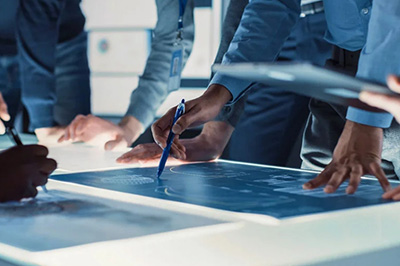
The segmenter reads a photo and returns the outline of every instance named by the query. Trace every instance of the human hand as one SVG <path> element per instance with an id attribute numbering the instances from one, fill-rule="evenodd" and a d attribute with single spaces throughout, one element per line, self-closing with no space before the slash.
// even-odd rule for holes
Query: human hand
<path id="1" fill-rule="evenodd" d="M 4 121 L 8 121 L 10 120 L 10 116 L 8 112 L 8 108 L 6 103 L 3 98 L 1 92 L 0 95 L 0 118 Z M 0 121 L 0 135 L 4 134 L 5 132 L 5 126 L 1 120 Z"/>
<path id="2" fill-rule="evenodd" d="M 0 163 L 1 167 L 0 178 L 0 202 L 19 200 L 23 198 L 35 197 L 38 193 L 36 187 L 46 185 L 48 177 L 56 168 L 57 164 L 55 160 L 47 158 L 48 152 L 46 147 L 38 145 L 26 145 L 24 146 L 16 146 L 0 153 Z"/>
<path id="3" fill-rule="evenodd" d="M 359 124 L 351 121 L 347 121 L 345 127 L 334 151 L 332 161 L 317 177 L 303 185 L 303 189 L 313 189 L 326 184 L 324 191 L 327 193 L 334 193 L 340 185 L 347 179 L 349 179 L 349 184 L 346 190 L 346 194 L 353 194 L 357 189 L 363 175 L 368 174 L 375 175 L 379 181 L 384 191 L 390 190 L 390 185 L 381 167 L 381 157 L 383 137 L 383 129 Z"/>
<path id="4" fill-rule="evenodd" d="M 56 144 L 58 140 L 64 133 L 65 127 L 61 126 L 57 126 L 55 127 L 43 128 L 39 128 L 35 129 L 35 134 L 38 140 L 39 144 L 45 145 L 52 144 Z"/>
<path id="5" fill-rule="evenodd" d="M 209 161 L 218 158 L 222 153 L 232 133 L 234 128 L 227 123 L 223 122 L 212 121 L 205 124 L 200 135 L 191 139 L 182 139 L 181 142 L 185 149 L 185 161 Z M 148 143 L 146 144 L 141 144 L 137 146 L 117 159 L 117 162 L 122 163 L 147 163 L 151 161 L 159 160 L 163 151 L 156 143 Z"/>
<path id="6" fill-rule="evenodd" d="M 78 115 L 65 130 L 63 135 L 57 140 L 60 142 L 71 140 L 72 141 L 81 141 L 90 143 L 98 146 L 103 145 L 105 150 L 111 150 L 117 147 L 126 147 L 131 145 L 140 135 L 143 131 L 143 127 L 139 121 L 132 116 L 127 116 L 123 118 L 121 122 L 117 125 L 111 122 L 92 115 Z"/>
<path id="7" fill-rule="evenodd" d="M 371 106 L 384 110 L 392 114 L 400 124 L 400 97 L 371 92 L 360 92 L 359 99 L 364 102 Z M 393 75 L 388 77 L 387 81 L 389 88 L 395 92 L 400 93 L 400 78 Z"/>
<path id="8" fill-rule="evenodd" d="M 185 107 L 185 113 L 177 120 L 172 129 L 173 133 L 178 136 L 188 128 L 200 125 L 205 123 L 216 117 L 222 108 L 232 97 L 231 93 L 223 86 L 214 84 L 210 86 L 202 96 L 193 100 L 186 102 Z M 170 128 L 176 111 L 176 107 L 170 109 L 167 113 L 152 125 L 152 131 L 154 140 L 161 148 L 165 148 Z M 171 148 L 171 154 L 180 159 L 185 159 L 185 155 L 184 146 L 179 141 L 177 136 Z"/>

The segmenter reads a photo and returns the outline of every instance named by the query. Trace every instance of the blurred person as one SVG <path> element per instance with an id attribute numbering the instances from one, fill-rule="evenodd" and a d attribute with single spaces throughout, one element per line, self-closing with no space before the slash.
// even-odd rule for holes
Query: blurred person
<path id="1" fill-rule="evenodd" d="M 170 74 L 170 70 L 172 55 L 175 49 L 175 43 L 177 39 L 178 29 L 178 19 L 180 15 L 180 7 L 184 10 L 182 21 L 181 43 L 183 48 L 182 68 L 186 64 L 187 60 L 191 53 L 194 39 L 194 23 L 193 19 L 194 0 L 156 0 L 158 20 L 153 33 L 151 49 L 144 71 L 139 80 L 138 87 L 132 92 L 128 109 L 125 115 L 119 123 L 115 124 L 107 120 L 91 115 L 78 115 L 66 129 L 58 142 L 69 141 L 77 141 L 90 142 L 98 145 L 102 145 L 107 150 L 111 150 L 118 146 L 127 147 L 132 145 L 135 141 L 151 124 L 155 118 L 156 112 L 169 94 L 178 88 L 168 86 Z"/>
<path id="2" fill-rule="evenodd" d="M 87 56 L 87 35 L 84 29 L 85 20 L 80 7 L 81 0 L 65 0 L 61 1 L 49 0 L 0 0 L 0 118 L 13 124 L 17 113 L 25 106 L 28 112 L 30 123 L 29 129 L 36 132 L 40 140 L 44 140 L 49 135 L 63 132 L 60 127 L 68 125 L 77 114 L 90 114 L 90 74 Z M 4 125 L 0 122 L 0 133 L 4 133 Z"/>

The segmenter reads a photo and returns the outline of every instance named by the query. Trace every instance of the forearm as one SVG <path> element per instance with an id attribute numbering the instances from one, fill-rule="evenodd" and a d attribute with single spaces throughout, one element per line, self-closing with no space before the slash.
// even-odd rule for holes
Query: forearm
<path id="1" fill-rule="evenodd" d="M 153 122 L 156 112 L 171 91 L 168 90 L 169 70 L 177 32 L 179 12 L 179 1 L 173 0 L 156 0 L 158 16 L 157 24 L 154 30 L 150 55 L 149 55 L 143 75 L 140 77 L 137 89 L 133 91 L 131 96 L 130 105 L 127 111 L 126 115 L 131 115 L 140 121 L 145 129 Z M 183 64 L 185 65 L 192 50 L 194 38 L 194 29 L 193 16 L 194 0 L 188 0 L 183 20 L 183 45 L 184 49 L 183 58 Z"/>
<path id="2" fill-rule="evenodd" d="M 277 1 L 269 0 L 253 0 L 246 6 L 239 26 L 235 34 L 227 52 L 222 60 L 222 64 L 227 64 L 249 62 L 271 62 L 275 60 L 284 42 L 297 22 L 300 14 L 300 0 L 294 0 Z M 227 88 L 233 96 L 233 100 L 237 100 L 243 94 L 246 89 L 250 88 L 251 82 L 228 77 L 217 73 L 209 84 L 218 84 Z"/>
<path id="3" fill-rule="evenodd" d="M 56 101 L 54 67 L 55 69 L 55 54 L 58 35 L 58 23 L 61 12 L 65 4 L 65 0 L 20 0 L 20 7 L 17 16 L 16 22 L 18 50 L 19 52 L 22 100 L 28 110 L 30 116 L 32 129 L 43 127 L 50 127 L 55 125 L 53 114 L 54 105 Z"/>

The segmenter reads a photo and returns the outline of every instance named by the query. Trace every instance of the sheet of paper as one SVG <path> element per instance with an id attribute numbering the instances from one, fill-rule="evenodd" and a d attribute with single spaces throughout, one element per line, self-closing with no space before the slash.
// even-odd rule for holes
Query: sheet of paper
<path id="1" fill-rule="evenodd" d="M 190 228 L 218 224 L 223 222 L 214 219 L 131 203 L 106 199 L 66 191 L 51 189 L 49 193 L 40 192 L 36 199 L 30 199 L 19 202 L 0 203 L 0 243 L 28 251 L 44 251 L 112 240 L 124 239 L 161 233 Z"/>
<path id="2" fill-rule="evenodd" d="M 48 146 L 49 150 L 49 157 L 55 159 L 58 164 L 58 171 L 76 172 L 111 169 L 120 169 L 138 166 L 138 164 L 134 165 L 120 164 L 116 163 L 116 159 L 129 149 L 114 151 L 106 151 L 100 147 L 96 147 L 81 143 L 76 143 L 78 144 L 58 145 Z"/>
<path id="3" fill-rule="evenodd" d="M 116 151 L 106 151 L 101 147 L 91 145 L 82 143 L 72 143 L 68 142 L 61 144 L 57 144 L 56 139 L 43 144 L 49 149 L 49 157 L 55 159 L 59 165 L 56 173 L 77 172 L 112 169 L 121 169 L 138 166 L 140 164 L 120 164 L 116 163 L 116 159 L 124 153 L 130 150 L 129 148 L 124 149 L 120 148 Z M 15 146 L 6 135 L 0 137 L 0 150 L 3 150 Z M 24 134 L 20 134 L 23 144 L 36 144 L 37 142 L 35 135 Z"/>
<path id="4" fill-rule="evenodd" d="M 118 191 L 130 193 L 162 199 L 188 203 L 225 210 L 246 213 L 262 214 L 280 218 L 284 218 L 297 216 L 386 203 L 391 202 L 380 198 L 383 193 L 378 181 L 372 180 L 362 180 L 356 194 L 352 195 L 345 194 L 346 183 L 342 185 L 335 194 L 325 194 L 322 188 L 311 190 L 302 190 L 302 184 L 315 177 L 315 173 L 302 171 L 224 162 L 207 163 L 190 164 L 168 167 L 164 171 L 161 182 L 155 180 L 156 168 L 143 168 L 101 171 L 67 175 L 53 176 L 54 179 Z"/>

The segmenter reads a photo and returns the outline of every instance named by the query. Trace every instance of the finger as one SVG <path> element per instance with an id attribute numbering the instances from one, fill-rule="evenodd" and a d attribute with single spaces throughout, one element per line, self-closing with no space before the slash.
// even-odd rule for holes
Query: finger
<path id="1" fill-rule="evenodd" d="M 113 150 L 116 147 L 120 145 L 122 145 L 123 141 L 123 137 L 121 136 L 116 136 L 118 137 L 114 140 L 109 141 L 105 143 L 104 148 L 107 151 Z"/>
<path id="2" fill-rule="evenodd" d="M 172 124 L 175 112 L 176 107 L 171 109 L 167 112 L 167 113 L 153 124 L 151 128 L 152 133 L 154 141 L 162 148 L 166 148 L 166 143 L 170 129 L 170 127 Z"/>
<path id="3" fill-rule="evenodd" d="M 172 130 L 175 134 L 180 135 L 188 128 L 194 124 L 202 124 L 204 119 L 201 119 L 204 114 L 199 109 L 195 107 L 193 108 L 192 108 L 186 113 L 179 118 L 174 125 L 172 129 Z"/>
<path id="4" fill-rule="evenodd" d="M 386 199 L 390 199 L 394 197 L 396 195 L 400 195 L 400 186 L 398 187 L 397 187 L 389 191 L 385 192 L 382 196 L 382 198 Z"/>
<path id="5" fill-rule="evenodd" d="M 89 124 L 91 121 L 91 119 L 89 118 L 93 117 L 89 115 L 83 119 L 78 120 L 76 124 L 74 134 L 75 132 L 75 136 L 79 136 L 84 134 L 88 129 L 89 128 Z"/>
<path id="6" fill-rule="evenodd" d="M 63 141 L 67 141 L 74 138 L 72 138 L 72 133 L 77 124 L 78 123 L 85 118 L 83 115 L 77 115 L 71 123 L 67 126 L 65 130 L 64 135 Z"/>
<path id="7" fill-rule="evenodd" d="M 1 135 L 5 134 L 6 130 L 5 131 L 5 127 L 2 121 L 0 121 L 0 135 Z"/>
<path id="8" fill-rule="evenodd" d="M 389 87 L 394 91 L 398 93 L 400 93 L 400 77 L 398 77 L 394 75 L 389 75 L 391 76 L 388 76 L 387 82 Z"/>
<path id="9" fill-rule="evenodd" d="M 349 194 L 354 194 L 357 189 L 359 184 L 361 180 L 361 177 L 363 173 L 362 167 L 361 165 L 357 165 L 353 167 L 352 168 L 350 174 L 350 178 L 348 187 L 346 189 L 346 193 Z"/>
<path id="10" fill-rule="evenodd" d="M 149 160 L 153 159 L 158 158 L 160 157 L 162 153 L 162 149 L 157 145 L 154 143 L 149 143 L 147 144 L 141 144 L 137 146 L 117 159 L 117 162 L 124 163 L 129 163 L 138 162 L 141 160 Z"/>
<path id="11" fill-rule="evenodd" d="M 78 115 L 70 125 L 69 128 L 69 135 L 70 139 L 75 140 L 79 136 L 77 130 L 78 127 L 84 127 L 86 126 L 87 118 L 84 116 L 80 116 Z"/>
<path id="12" fill-rule="evenodd" d="M 34 187 L 43 186 L 48 182 L 48 176 L 47 174 L 39 173 L 33 178 L 32 179 L 32 183 Z"/>
<path id="13" fill-rule="evenodd" d="M 391 186 L 384 172 L 379 164 L 380 163 L 370 163 L 368 171 L 369 169 L 370 173 L 377 177 L 377 178 L 381 185 L 385 193 L 391 189 Z"/>
<path id="14" fill-rule="evenodd" d="M 57 168 L 57 162 L 53 159 L 45 158 L 38 162 L 39 168 L 38 168 L 40 172 L 48 176 L 49 175 Z"/>
<path id="15" fill-rule="evenodd" d="M 33 198 L 37 196 L 38 192 L 36 188 L 32 185 L 27 185 L 29 186 L 26 186 L 24 193 L 22 197 L 23 198 Z"/>
<path id="16" fill-rule="evenodd" d="M 400 113 L 400 98 L 395 97 L 393 96 L 376 93 L 368 92 L 362 92 L 359 97 L 360 99 L 361 100 L 371 106 L 379 108 L 387 111 L 395 115 L 399 113 Z"/>
<path id="17" fill-rule="evenodd" d="M 64 142 L 62 141 L 66 141 L 65 137 L 65 133 L 62 135 L 61 136 L 57 141 L 59 143 Z"/>
<path id="18" fill-rule="evenodd" d="M 10 116 L 8 112 L 8 108 L 6 102 L 5 102 L 3 97 L 1 93 L 0 94 L 0 118 L 4 120 L 4 121 L 8 121 L 10 120 Z"/>
<path id="19" fill-rule="evenodd" d="M 392 199 L 396 201 L 399 201 L 400 199 L 400 194 L 397 194 L 393 196 Z"/>
<path id="20" fill-rule="evenodd" d="M 180 144 L 179 140 L 175 139 L 171 146 L 171 152 L 170 154 L 177 159 L 183 160 L 186 159 L 186 151 L 185 153 L 186 148 L 181 144 Z"/>
<path id="21" fill-rule="evenodd" d="M 327 168 L 325 170 L 320 173 L 317 177 L 304 184 L 303 185 L 303 189 L 307 189 L 307 190 L 316 188 L 326 184 L 328 181 L 330 176 L 331 170 Z"/>
<path id="22" fill-rule="evenodd" d="M 347 169 L 339 169 L 339 170 L 333 173 L 329 181 L 324 189 L 324 192 L 327 193 L 334 193 L 343 182 L 346 178 L 348 171 Z"/>
<path id="23" fill-rule="evenodd" d="M 33 144 L 35 145 L 27 145 L 19 146 L 15 147 L 15 150 L 22 150 L 24 156 L 34 159 L 34 155 L 36 157 L 45 157 L 49 154 L 49 150 L 45 146 L 39 145 Z"/>

